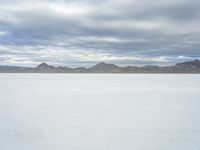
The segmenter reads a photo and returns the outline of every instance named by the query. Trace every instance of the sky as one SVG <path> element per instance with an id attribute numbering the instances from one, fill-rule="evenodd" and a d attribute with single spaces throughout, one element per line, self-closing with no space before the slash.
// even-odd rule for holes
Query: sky
<path id="1" fill-rule="evenodd" d="M 114 63 L 122 66 L 129 65 L 169 65 L 184 61 L 196 59 L 200 58 L 200 0 L 169 0 L 165 1 L 161 0 L 0 0 L 0 65 L 10 65 L 35 66 L 43 62 L 53 65 L 70 66 L 90 66 L 99 62 Z"/>

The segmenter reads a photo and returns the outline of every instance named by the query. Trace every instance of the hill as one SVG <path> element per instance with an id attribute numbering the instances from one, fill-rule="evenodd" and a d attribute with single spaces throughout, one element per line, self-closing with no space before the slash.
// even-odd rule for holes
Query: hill
<path id="1" fill-rule="evenodd" d="M 75 68 L 63 67 L 60 66 L 58 67 L 51 66 L 45 63 L 42 63 L 36 67 L 30 67 L 10 66 L 0 66 L 0 73 L 200 73 L 200 62 L 199 60 L 195 60 L 193 61 L 189 61 L 178 63 L 172 66 L 162 66 L 164 67 L 158 66 L 142 66 L 144 67 L 133 66 L 121 67 L 114 64 L 109 64 L 102 62 L 99 63 L 93 66 L 88 68 L 82 67 Z"/>

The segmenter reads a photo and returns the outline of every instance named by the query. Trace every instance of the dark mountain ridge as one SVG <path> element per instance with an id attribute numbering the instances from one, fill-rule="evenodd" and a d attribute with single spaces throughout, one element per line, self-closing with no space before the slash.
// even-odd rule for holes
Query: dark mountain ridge
<path id="1" fill-rule="evenodd" d="M 200 74 L 200 62 L 199 60 L 196 60 L 192 61 L 188 61 L 180 63 L 178 63 L 172 66 L 162 66 L 164 67 L 158 66 L 142 66 L 144 67 L 133 66 L 121 67 L 114 64 L 109 64 L 102 62 L 99 63 L 93 66 L 88 68 L 82 67 L 75 68 L 63 67 L 60 66 L 58 67 L 51 66 L 45 63 L 43 63 L 34 68 L 35 67 L 30 67 L 10 66 L 0 66 L 0 73 L 196 73 Z"/>

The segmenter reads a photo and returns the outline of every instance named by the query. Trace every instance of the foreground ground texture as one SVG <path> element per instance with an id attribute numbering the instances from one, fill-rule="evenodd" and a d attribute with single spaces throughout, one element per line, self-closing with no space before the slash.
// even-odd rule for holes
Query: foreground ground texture
<path id="1" fill-rule="evenodd" d="M 0 74 L 0 149 L 3 150 L 98 150 L 194 150 L 200 150 L 200 90 L 200 75 L 153 75 L 147 74 L 143 75 L 97 74 Z"/>

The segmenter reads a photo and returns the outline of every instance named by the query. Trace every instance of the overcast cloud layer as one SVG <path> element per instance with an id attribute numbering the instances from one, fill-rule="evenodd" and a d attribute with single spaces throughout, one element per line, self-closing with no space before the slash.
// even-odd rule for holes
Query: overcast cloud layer
<path id="1" fill-rule="evenodd" d="M 121 65 L 149 65 L 154 64 L 163 65 L 167 65 L 182 61 L 196 59 L 200 59 L 200 0 L 170 0 L 166 1 L 160 0 L 72 0 L 42 0 L 0 0 L 0 65 L 15 65 L 34 66 L 42 62 L 46 62 L 55 65 L 82 66 L 87 66 L 102 61 L 110 63 L 115 63 Z"/>

